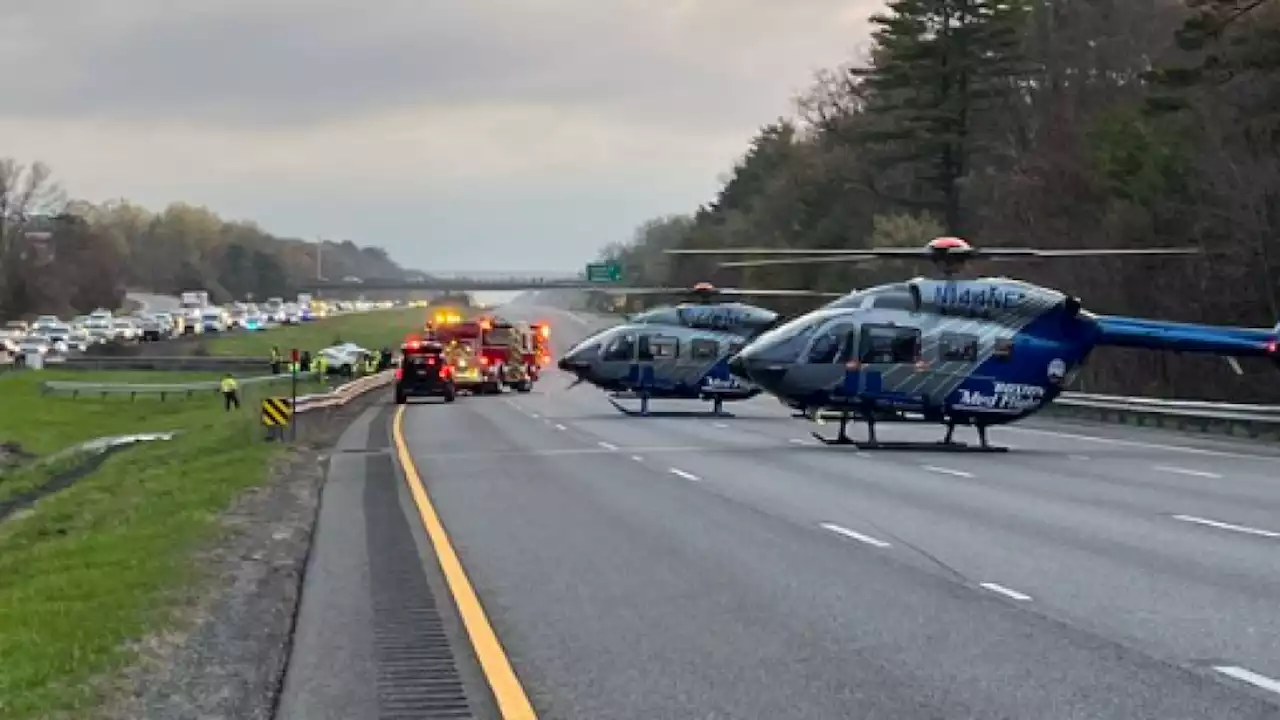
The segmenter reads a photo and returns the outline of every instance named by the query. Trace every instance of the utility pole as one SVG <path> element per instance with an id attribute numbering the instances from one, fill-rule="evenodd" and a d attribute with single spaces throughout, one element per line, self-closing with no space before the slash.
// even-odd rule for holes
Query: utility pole
<path id="1" fill-rule="evenodd" d="M 323 238 L 317 236 L 316 251 L 316 278 L 319 282 L 323 279 L 322 268 Z"/>

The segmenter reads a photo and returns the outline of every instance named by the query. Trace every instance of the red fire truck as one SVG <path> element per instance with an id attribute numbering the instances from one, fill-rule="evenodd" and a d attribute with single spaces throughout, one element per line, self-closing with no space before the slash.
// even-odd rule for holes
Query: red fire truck
<path id="1" fill-rule="evenodd" d="M 433 323 L 428 328 L 428 337 L 448 347 L 453 343 L 465 346 L 477 365 L 474 382 L 482 393 L 500 392 L 503 386 L 522 392 L 529 392 L 536 377 L 536 366 L 529 361 L 534 357 L 530 339 L 531 333 L 527 327 L 490 317 L 481 317 L 476 319 L 438 324 Z M 460 372 L 458 380 L 460 386 L 467 385 L 470 377 Z"/>

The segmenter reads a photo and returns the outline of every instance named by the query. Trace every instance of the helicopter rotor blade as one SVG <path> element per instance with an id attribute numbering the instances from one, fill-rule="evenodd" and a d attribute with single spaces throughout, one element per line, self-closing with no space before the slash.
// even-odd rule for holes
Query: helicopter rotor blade
<path id="1" fill-rule="evenodd" d="M 591 291 L 608 294 L 645 295 L 673 295 L 689 293 L 691 288 L 685 287 L 592 287 L 587 289 Z"/>
<path id="2" fill-rule="evenodd" d="M 794 258 L 784 258 L 730 261 L 718 263 L 717 266 L 721 268 L 740 268 L 795 265 L 823 263 L 862 263 L 877 259 L 873 256 L 863 255 L 855 255 L 853 256 L 813 256 Z"/>
<path id="3" fill-rule="evenodd" d="M 738 288 L 720 288 L 714 294 L 729 296 L 790 297 L 843 297 L 849 292 L 831 292 L 793 289 L 760 289 Z"/>
<path id="4" fill-rule="evenodd" d="M 1095 249 L 1054 249 L 1046 250 L 1027 248 L 992 248 L 975 250 L 975 257 L 992 259 L 1041 258 L 1103 257 L 1110 256 L 1185 256 L 1202 254 L 1200 248 L 1117 248 Z"/>
<path id="5" fill-rule="evenodd" d="M 774 256 L 864 256 L 868 257 L 885 256 L 913 256 L 922 254 L 922 250 L 918 248 L 749 248 L 722 248 L 714 249 L 692 248 L 676 248 L 663 250 L 664 254 L 681 255 L 723 255 L 730 256 L 751 255 Z"/>
<path id="6" fill-rule="evenodd" d="M 799 289 L 714 288 L 707 290 L 699 290 L 688 287 L 640 287 L 636 288 L 618 287 L 601 287 L 598 291 L 610 294 L 627 295 L 666 295 L 713 298 L 719 296 L 753 296 L 798 297 L 827 297 L 842 296 L 846 293 L 828 293 Z"/>
<path id="7" fill-rule="evenodd" d="M 708 255 L 741 256 L 752 255 L 766 257 L 789 258 L 790 264 L 867 260 L 875 258 L 916 257 L 927 259 L 950 256 L 977 259 L 1060 258 L 1117 256 L 1185 256 L 1202 254 L 1200 248 L 1132 248 L 1074 249 L 998 248 L 976 248 L 939 252 L 929 248 L 883 247 L 881 248 L 721 248 L 717 249 L 681 248 L 664 250 L 665 254 L 682 255 Z M 748 265 L 733 265 L 730 267 L 745 267 Z"/>

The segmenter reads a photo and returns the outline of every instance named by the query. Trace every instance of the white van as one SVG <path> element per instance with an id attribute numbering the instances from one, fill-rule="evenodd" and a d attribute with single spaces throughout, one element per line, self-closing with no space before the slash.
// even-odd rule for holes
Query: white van
<path id="1" fill-rule="evenodd" d="M 225 315 L 221 310 L 215 309 L 206 309 L 201 316 L 201 323 L 204 332 L 224 332 L 226 329 Z"/>

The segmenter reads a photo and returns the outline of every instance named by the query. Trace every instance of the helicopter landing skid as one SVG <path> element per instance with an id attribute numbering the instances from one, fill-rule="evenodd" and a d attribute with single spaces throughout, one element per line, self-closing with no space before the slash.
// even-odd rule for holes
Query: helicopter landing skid
<path id="1" fill-rule="evenodd" d="M 848 434 L 848 425 L 853 418 L 846 414 L 841 417 L 837 436 L 833 438 L 824 436 L 816 432 L 812 433 L 814 438 L 826 445 L 853 446 L 860 450 L 906 450 L 933 452 L 1008 453 L 1009 447 L 993 446 L 987 442 L 986 426 L 977 427 L 980 442 L 977 446 L 952 440 L 955 428 L 955 424 L 948 424 L 944 439 L 934 442 L 922 442 L 900 441 L 880 442 L 876 436 L 875 422 L 868 422 L 868 439 L 864 441 L 853 440 Z"/>
<path id="2" fill-rule="evenodd" d="M 723 410 L 715 411 L 652 411 L 647 408 L 647 403 L 642 402 L 641 408 L 637 410 L 625 407 L 613 398 L 607 398 L 610 404 L 622 414 L 633 417 L 682 418 L 705 418 L 709 417 L 728 418 L 735 417 L 732 413 Z"/>
<path id="3" fill-rule="evenodd" d="M 959 442 L 949 442 L 941 441 L 931 442 L 889 441 L 861 441 L 852 439 L 847 436 L 827 437 L 815 432 L 812 437 L 824 444 L 831 446 L 852 446 L 859 450 L 884 450 L 974 453 L 999 453 L 1008 452 L 1009 447 L 975 445 Z"/>

